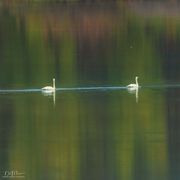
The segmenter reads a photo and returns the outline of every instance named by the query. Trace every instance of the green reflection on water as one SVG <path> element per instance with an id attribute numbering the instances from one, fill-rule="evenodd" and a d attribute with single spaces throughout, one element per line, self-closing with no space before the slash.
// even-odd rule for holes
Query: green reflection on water
<path id="1" fill-rule="evenodd" d="M 158 177 L 168 179 L 166 132 L 165 117 L 164 98 L 163 94 L 157 94 L 152 91 L 142 92 L 140 101 L 137 105 L 134 98 L 124 91 L 116 92 L 112 92 L 108 92 L 57 93 L 56 106 L 54 106 L 51 98 L 45 97 L 40 94 L 20 95 L 9 98 L 16 109 L 13 118 L 14 124 L 11 128 L 13 135 L 10 136 L 7 160 L 9 169 L 16 169 L 25 172 L 27 177 L 34 179 L 46 177 L 50 179 L 52 178 L 59 179 L 68 179 L 72 177 L 75 179 L 84 179 L 87 175 L 94 179 L 103 179 L 105 175 L 110 178 L 116 177 L 118 179 L 143 179 L 148 175 L 150 180 Z"/>

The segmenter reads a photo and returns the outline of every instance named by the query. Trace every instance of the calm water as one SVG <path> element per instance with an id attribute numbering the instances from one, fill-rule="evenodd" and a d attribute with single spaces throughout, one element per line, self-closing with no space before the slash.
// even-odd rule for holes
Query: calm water
<path id="1" fill-rule="evenodd" d="M 180 90 L 180 53 L 179 49 L 180 43 L 180 5 L 176 3 L 121 3 L 123 2 L 84 4 L 77 3 L 57 4 L 32 3 L 26 4 L 3 1 L 0 5 L 0 176 L 2 180 L 7 176 L 32 180 L 152 180 L 175 180 L 180 179 Z M 57 89 L 55 94 L 48 95 L 41 93 L 41 87 L 51 84 L 55 76 Z M 128 83 L 133 83 L 136 75 L 138 75 L 141 87 L 138 92 L 129 93 L 125 87 Z"/>

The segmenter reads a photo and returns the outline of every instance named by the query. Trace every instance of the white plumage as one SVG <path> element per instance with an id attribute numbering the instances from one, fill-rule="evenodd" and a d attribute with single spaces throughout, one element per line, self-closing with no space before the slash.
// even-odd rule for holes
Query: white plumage
<path id="1" fill-rule="evenodd" d="M 135 80 L 135 84 L 129 84 L 127 87 L 128 90 L 131 91 L 137 90 L 139 87 L 138 81 L 138 77 L 136 75 Z"/>
<path id="2" fill-rule="evenodd" d="M 42 88 L 42 92 L 45 93 L 50 93 L 55 92 L 55 78 L 53 78 L 53 86 L 46 86 Z"/>

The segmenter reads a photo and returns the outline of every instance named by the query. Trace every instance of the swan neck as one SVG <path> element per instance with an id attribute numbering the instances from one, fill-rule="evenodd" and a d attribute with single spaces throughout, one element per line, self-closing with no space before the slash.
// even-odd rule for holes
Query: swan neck
<path id="1" fill-rule="evenodd" d="M 55 90 L 55 79 L 53 79 L 53 87 Z"/>
<path id="2" fill-rule="evenodd" d="M 138 85 L 138 78 L 136 76 L 135 82 L 136 80 L 136 85 Z"/>

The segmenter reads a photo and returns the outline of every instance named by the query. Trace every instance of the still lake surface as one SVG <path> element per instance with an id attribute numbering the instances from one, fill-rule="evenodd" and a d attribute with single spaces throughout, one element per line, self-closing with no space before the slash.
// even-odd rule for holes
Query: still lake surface
<path id="1" fill-rule="evenodd" d="M 1 180 L 5 176 L 11 176 L 33 180 L 123 180 L 175 180 L 180 179 L 180 61 L 180 10 L 180 5 L 176 3 L 127 3 L 123 2 L 105 3 L 69 3 L 65 4 L 39 3 L 18 3 L 3 1 L 0 5 L 0 174 Z M 57 93 L 48 95 L 41 92 L 42 86 L 51 85 L 54 77 L 56 78 Z M 135 76 L 139 76 L 139 83 L 142 87 L 137 92 L 129 93 L 125 87 L 130 83 L 134 83 Z"/>

